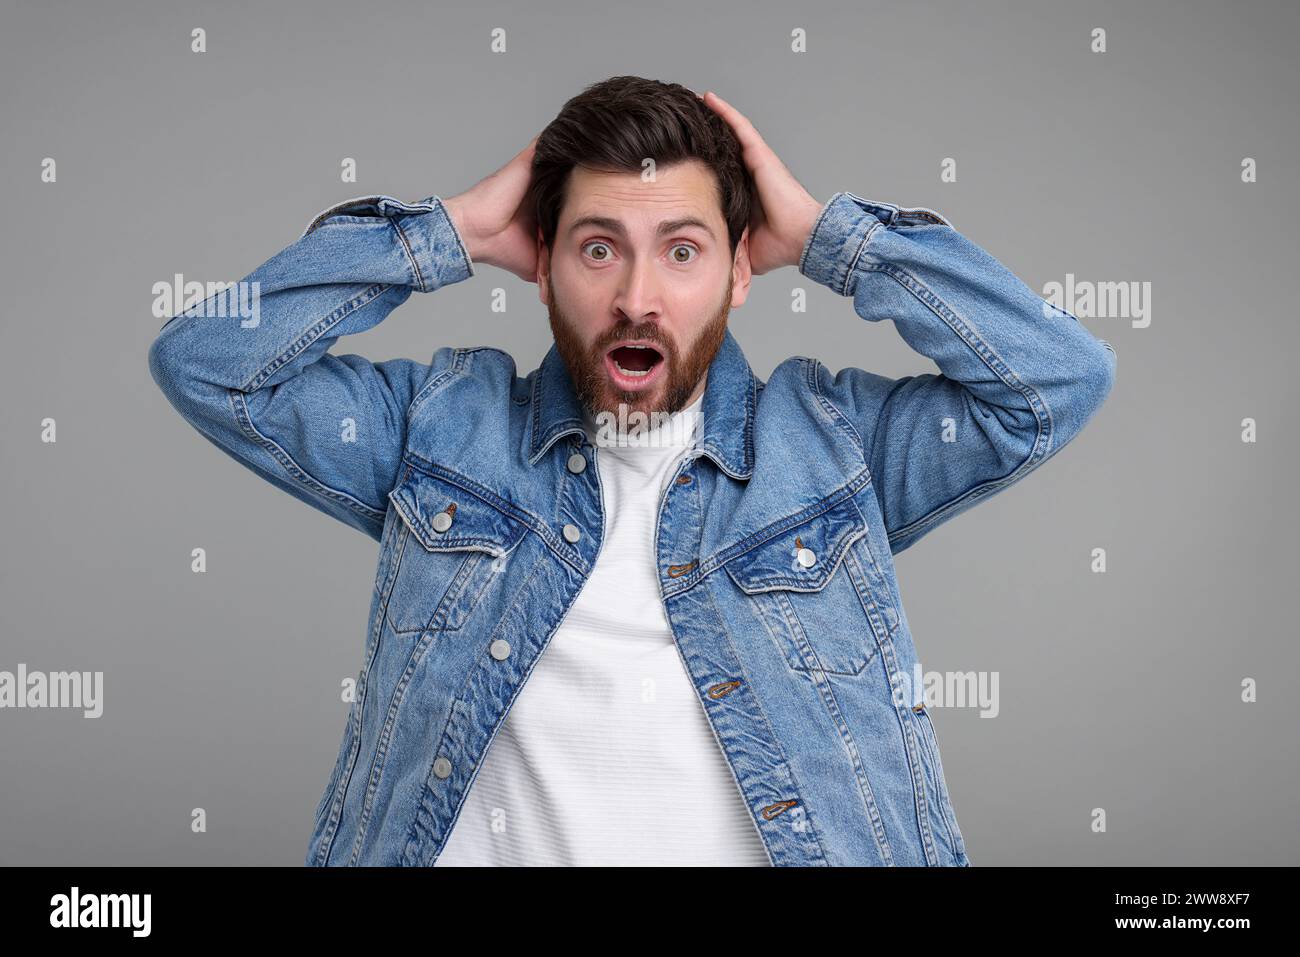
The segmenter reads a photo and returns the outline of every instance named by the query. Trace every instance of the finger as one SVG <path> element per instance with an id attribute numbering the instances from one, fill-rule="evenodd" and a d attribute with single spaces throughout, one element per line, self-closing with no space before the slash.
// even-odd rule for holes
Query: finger
<path id="1" fill-rule="evenodd" d="M 709 91 L 704 95 L 705 102 L 727 121 L 743 147 L 754 152 L 755 156 L 771 154 L 772 152 L 754 126 L 743 114 L 713 91 Z"/>

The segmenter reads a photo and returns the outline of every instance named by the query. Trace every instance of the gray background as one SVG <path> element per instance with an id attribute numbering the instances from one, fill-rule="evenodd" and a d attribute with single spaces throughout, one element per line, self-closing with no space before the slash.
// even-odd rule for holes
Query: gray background
<path id="1" fill-rule="evenodd" d="M 153 283 L 173 277 L 234 281 L 290 243 L 326 205 L 364 193 L 453 196 L 506 162 L 585 84 L 629 72 L 718 91 L 744 113 L 820 201 L 837 191 L 938 210 L 1040 292 L 1051 279 L 1152 282 L 1152 325 L 1136 330 L 1124 319 L 1083 320 L 1119 353 L 1117 387 L 1077 442 L 1027 480 L 938 529 L 897 559 L 907 613 L 926 670 L 999 672 L 999 717 L 940 707 L 934 717 L 955 808 L 974 864 L 1298 864 L 1295 584 L 1295 356 L 1297 13 L 1292 3 L 572 3 L 483 3 L 462 9 L 430 3 L 4 3 L 0 45 L 3 320 L 0 499 L 4 517 L 0 594 L 0 669 L 105 671 L 104 716 L 57 710 L 0 710 L 0 864 L 300 864 L 347 717 L 338 684 L 359 670 L 377 544 L 261 481 L 196 434 L 168 405 L 147 372 Z M 858 321 L 849 302 L 785 269 L 759 278 L 731 325 L 760 377 L 795 353 L 895 376 L 936 370 L 891 328 Z M 410 300 L 377 329 L 334 346 L 378 360 L 454 345 L 499 345 L 533 369 L 551 340 L 535 287 L 488 266 L 468 282 Z M 791 287 L 809 287 L 809 315 L 789 315 Z M 489 53 L 489 31 L 507 29 L 508 54 Z M 358 159 L 358 183 L 338 181 L 343 156 Z M 1240 703 L 1242 678 L 1259 680 L 1259 703 Z M 1090 53 L 1090 29 L 1107 28 L 1108 53 Z M 794 27 L 808 30 L 809 53 L 788 52 Z M 1257 158 L 1259 183 L 1240 182 L 1242 157 Z M 194 26 L 208 30 L 208 53 L 188 52 Z M 509 293 L 508 314 L 488 310 L 494 286 Z M 1109 572 L 1090 572 L 1091 548 L 1107 549 Z M 190 833 L 191 808 L 207 809 L 208 832 Z M 958 182 L 939 182 L 942 158 L 958 160 Z M 58 160 L 58 183 L 39 181 L 44 156 Z M 1239 441 L 1245 416 L 1258 420 L 1258 444 Z M 207 549 L 207 574 L 190 572 L 192 547 Z M 45 416 L 58 420 L 57 444 L 39 442 Z M 1090 832 L 1092 808 L 1107 809 L 1107 833 Z"/>

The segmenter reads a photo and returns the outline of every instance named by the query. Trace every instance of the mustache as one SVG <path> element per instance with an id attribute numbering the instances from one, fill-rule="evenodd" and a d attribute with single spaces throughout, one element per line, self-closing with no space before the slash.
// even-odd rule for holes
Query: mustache
<path id="1" fill-rule="evenodd" d="M 602 355 L 614 343 L 625 340 L 641 340 L 655 346 L 667 359 L 676 354 L 674 344 L 666 337 L 656 323 L 641 323 L 620 325 L 602 335 L 593 343 L 592 350 L 594 355 Z"/>

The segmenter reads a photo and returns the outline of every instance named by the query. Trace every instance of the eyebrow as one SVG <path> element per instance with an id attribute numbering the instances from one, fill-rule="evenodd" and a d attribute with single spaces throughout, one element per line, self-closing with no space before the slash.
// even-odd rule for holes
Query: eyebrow
<path id="1" fill-rule="evenodd" d="M 583 227 L 590 226 L 604 230 L 625 239 L 627 235 L 626 229 L 620 221 L 608 217 L 589 215 L 576 220 L 566 232 L 571 235 Z M 685 217 L 661 222 L 656 231 L 656 236 L 662 236 L 690 228 L 697 228 L 703 231 L 711 238 L 716 238 L 710 226 L 699 218 L 693 217 Z"/>

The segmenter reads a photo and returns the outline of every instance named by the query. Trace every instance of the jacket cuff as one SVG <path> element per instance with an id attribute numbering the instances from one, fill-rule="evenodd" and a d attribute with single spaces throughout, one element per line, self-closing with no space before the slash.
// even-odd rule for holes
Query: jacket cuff
<path id="1" fill-rule="evenodd" d="M 400 235 L 414 273 L 415 287 L 425 293 L 474 276 L 472 261 L 440 197 L 433 195 L 415 203 L 406 203 L 386 195 L 367 195 L 343 201 L 324 210 L 315 217 L 303 232 L 305 236 L 331 217 L 339 215 L 389 217 Z"/>
<path id="2" fill-rule="evenodd" d="M 800 273 L 842 295 L 849 295 L 849 277 L 872 233 L 879 227 L 931 225 L 951 225 L 934 211 L 923 208 L 902 208 L 892 204 L 872 202 L 845 190 L 834 194 L 822 209 L 805 244 L 798 267 Z"/>
<path id="3" fill-rule="evenodd" d="M 394 224 L 403 237 L 413 261 L 421 291 L 430 292 L 446 285 L 461 281 L 474 275 L 473 263 L 461 238 L 441 198 L 435 195 L 420 202 L 413 213 L 400 213 L 394 216 Z"/>

